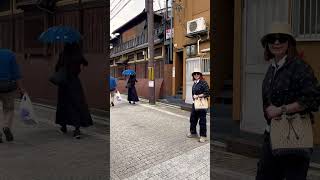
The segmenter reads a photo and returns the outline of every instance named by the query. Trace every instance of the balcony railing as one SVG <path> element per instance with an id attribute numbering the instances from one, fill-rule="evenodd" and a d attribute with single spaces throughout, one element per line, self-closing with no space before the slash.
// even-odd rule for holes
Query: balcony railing
<path id="1" fill-rule="evenodd" d="M 123 51 L 136 47 L 143 44 L 146 44 L 148 41 L 147 31 L 145 31 L 141 33 L 141 34 L 130 40 L 119 44 L 115 46 L 111 49 L 111 54 L 116 54 Z M 163 33 L 163 28 L 159 28 L 154 30 L 154 40 L 158 40 L 159 38 L 158 36 Z"/>

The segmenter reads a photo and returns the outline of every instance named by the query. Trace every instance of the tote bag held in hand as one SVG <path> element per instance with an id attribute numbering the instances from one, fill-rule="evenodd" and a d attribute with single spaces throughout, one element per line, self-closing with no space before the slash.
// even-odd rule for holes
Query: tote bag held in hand
<path id="1" fill-rule="evenodd" d="M 19 111 L 20 118 L 23 123 L 30 125 L 34 125 L 38 123 L 35 116 L 34 111 L 31 100 L 30 100 L 29 96 L 25 93 L 22 98 L 21 101 Z"/>
<path id="2" fill-rule="evenodd" d="M 67 84 L 67 74 L 66 69 L 65 67 L 61 67 L 58 71 L 53 73 L 53 74 L 49 79 L 49 81 L 53 83 L 53 84 L 58 86 Z"/>
<path id="3" fill-rule="evenodd" d="M 292 154 L 298 154 L 302 152 L 308 152 L 310 148 L 313 148 L 313 137 L 312 124 L 309 115 L 301 115 L 297 113 L 293 115 L 288 115 L 284 114 L 277 119 L 271 119 L 271 126 L 270 133 L 271 145 L 273 154 L 277 155 Z"/>
<path id="4" fill-rule="evenodd" d="M 207 109 L 208 109 L 208 102 L 207 98 L 198 98 L 194 100 L 194 105 L 196 110 Z"/>

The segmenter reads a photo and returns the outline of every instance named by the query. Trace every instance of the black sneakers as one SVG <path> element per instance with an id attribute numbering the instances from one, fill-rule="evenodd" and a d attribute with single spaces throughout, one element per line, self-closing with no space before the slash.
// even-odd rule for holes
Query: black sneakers
<path id="1" fill-rule="evenodd" d="M 79 129 L 75 129 L 77 130 L 74 130 L 74 135 L 73 135 L 76 139 L 80 139 L 81 137 L 81 133 Z"/>
<path id="2" fill-rule="evenodd" d="M 7 127 L 2 129 L 4 130 L 3 131 L 6 137 L 6 140 L 9 141 L 13 141 L 13 139 L 14 139 L 10 129 Z"/>
<path id="3" fill-rule="evenodd" d="M 61 126 L 60 131 L 61 129 L 62 133 L 66 134 L 67 132 L 67 126 Z"/>

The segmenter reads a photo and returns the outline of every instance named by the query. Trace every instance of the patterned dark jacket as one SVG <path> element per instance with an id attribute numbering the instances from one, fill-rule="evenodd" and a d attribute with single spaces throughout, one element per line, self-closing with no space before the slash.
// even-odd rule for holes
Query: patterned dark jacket
<path id="1" fill-rule="evenodd" d="M 311 112 L 315 112 L 319 110 L 320 102 L 320 86 L 318 81 L 313 72 L 312 68 L 302 60 L 298 58 L 293 58 L 291 59 L 287 58 L 286 61 L 281 68 L 278 69 L 276 73 L 275 72 L 276 68 L 274 66 L 270 65 L 265 77 L 262 88 L 263 102 L 263 108 L 264 112 L 267 107 L 272 104 L 278 107 L 284 105 L 290 104 L 296 102 L 303 106 L 306 109 L 301 114 L 309 113 L 313 117 Z M 268 119 L 265 112 L 265 117 L 270 125 L 270 119 Z"/>
<path id="2" fill-rule="evenodd" d="M 198 83 L 194 83 L 193 87 L 192 88 L 192 96 L 195 95 L 204 94 L 205 99 L 206 98 L 210 96 L 209 88 L 208 83 L 204 80 L 199 80 L 199 82 Z"/>

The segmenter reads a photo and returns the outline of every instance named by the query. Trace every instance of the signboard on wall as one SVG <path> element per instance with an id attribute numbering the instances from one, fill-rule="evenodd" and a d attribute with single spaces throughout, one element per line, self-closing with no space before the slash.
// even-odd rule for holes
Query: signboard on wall
<path id="1" fill-rule="evenodd" d="M 166 29 L 166 39 L 170 39 L 172 37 L 173 38 L 174 36 L 174 29 L 172 29 L 172 36 L 171 35 L 171 29 Z"/>

